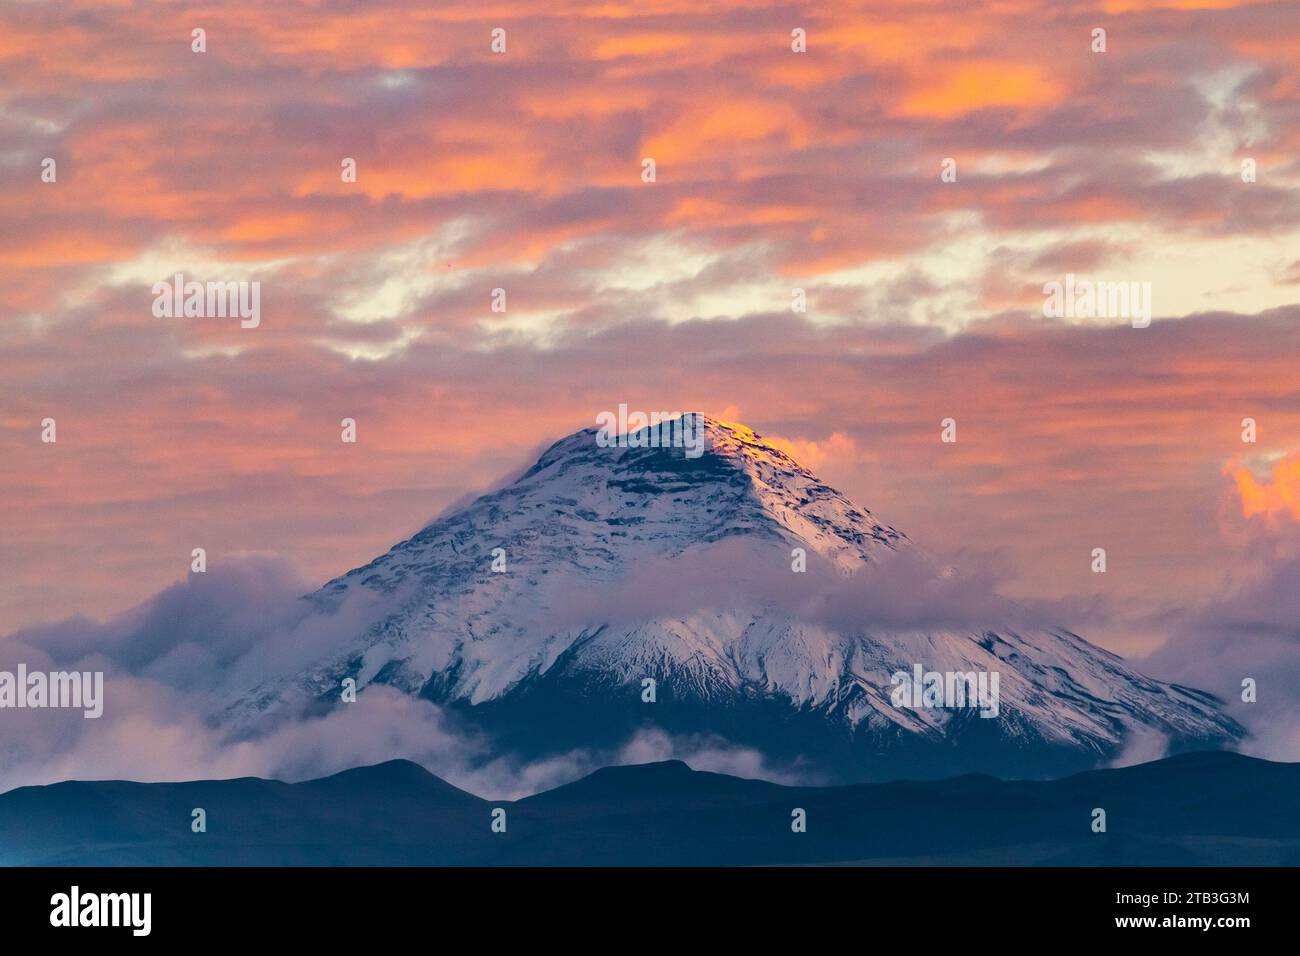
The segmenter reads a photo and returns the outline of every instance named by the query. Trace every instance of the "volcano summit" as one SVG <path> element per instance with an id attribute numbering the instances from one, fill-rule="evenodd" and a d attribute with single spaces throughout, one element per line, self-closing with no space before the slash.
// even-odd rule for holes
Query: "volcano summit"
<path id="1" fill-rule="evenodd" d="M 1171 751 L 1229 746 L 1244 733 L 1208 693 L 1146 678 L 1115 656 L 933 562 L 904 535 L 832 489 L 778 448 L 745 427 L 703 417 L 706 450 L 692 458 L 680 447 L 601 446 L 592 428 L 555 442 L 520 478 L 437 520 L 381 557 L 326 584 L 307 600 L 325 614 L 360 593 L 380 609 L 375 621 L 342 647 L 334 644 L 307 670 L 273 675 L 236 695 L 230 714 L 254 721 L 287 699 L 305 694 L 323 706 L 339 706 L 339 684 L 350 677 L 360 689 L 382 683 L 433 701 L 520 755 L 541 756 L 580 747 L 617 747 L 645 726 L 680 735 L 720 738 L 760 750 L 775 765 L 798 765 L 840 782 L 978 772 L 1044 778 L 1102 765 L 1139 742 L 1162 741 Z M 998 674 L 999 701 L 995 720 L 969 707 L 899 706 L 890 677 L 922 667 L 951 675 Z"/>

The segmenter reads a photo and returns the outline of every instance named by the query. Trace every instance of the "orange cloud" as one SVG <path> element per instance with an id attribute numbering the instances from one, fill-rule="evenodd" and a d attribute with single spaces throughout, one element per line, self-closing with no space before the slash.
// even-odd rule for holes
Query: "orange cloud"
<path id="1" fill-rule="evenodd" d="M 723 103 L 703 103 L 689 110 L 667 130 L 646 142 L 645 153 L 660 162 L 686 163 L 720 155 L 729 155 L 742 146 L 774 142 L 788 144 L 797 150 L 807 144 L 806 124 L 798 111 L 789 103 L 733 99 Z"/>
<path id="2" fill-rule="evenodd" d="M 788 439 L 774 435 L 765 435 L 765 440 L 810 470 L 819 471 L 831 460 L 836 460 L 843 464 L 852 461 L 858 452 L 853 438 L 842 432 L 834 432 L 826 439 L 819 441 L 800 438 Z"/>
<path id="3" fill-rule="evenodd" d="M 1239 466 L 1231 470 L 1240 496 L 1243 517 L 1250 518 L 1256 515 L 1263 515 L 1270 519 L 1280 515 L 1289 515 L 1300 520 L 1300 451 L 1280 460 L 1275 464 L 1270 483 L 1261 484 L 1249 469 Z"/>
<path id="4" fill-rule="evenodd" d="M 970 62 L 956 65 L 939 74 L 935 81 L 926 83 L 907 96 L 902 105 L 902 114 L 949 119 L 979 110 L 998 107 L 1031 107 L 1049 105 L 1060 100 L 1063 88 L 1042 69 L 1033 65 L 996 62 Z"/>

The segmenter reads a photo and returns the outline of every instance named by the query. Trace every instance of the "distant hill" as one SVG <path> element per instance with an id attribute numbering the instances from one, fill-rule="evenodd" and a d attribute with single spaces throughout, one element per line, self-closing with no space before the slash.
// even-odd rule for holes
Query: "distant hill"
<path id="1" fill-rule="evenodd" d="M 515 802 L 492 802 L 458 789 L 410 762 L 394 761 L 297 784 L 251 778 L 180 783 L 74 782 L 16 789 L 0 796 L 0 864 L 15 865 L 741 865 L 753 864 L 1300 865 L 1300 764 L 1282 764 L 1221 752 L 1201 752 L 1121 769 L 1088 772 L 1053 781 L 1004 781 L 976 775 L 931 781 L 800 789 L 693 770 L 680 761 L 605 768 L 574 783 Z M 207 833 L 191 833 L 191 810 L 206 810 Z M 491 833 L 492 810 L 506 810 L 506 833 Z M 1092 809 L 1106 810 L 1107 833 L 1093 833 Z M 792 810 L 806 811 L 807 832 L 791 832 Z"/>

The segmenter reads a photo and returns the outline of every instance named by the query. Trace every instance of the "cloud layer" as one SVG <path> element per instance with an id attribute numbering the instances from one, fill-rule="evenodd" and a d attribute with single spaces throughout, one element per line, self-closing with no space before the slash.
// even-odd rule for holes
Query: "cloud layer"
<path id="1" fill-rule="evenodd" d="M 503 751 L 471 724 L 430 703 L 381 685 L 368 686 L 353 703 L 330 708 L 291 698 L 255 721 L 237 721 L 225 710 L 232 690 L 245 692 L 268 673 L 292 673 L 329 654 L 330 642 L 351 639 L 370 622 L 369 607 L 347 604 L 323 614 L 301 599 L 302 582 L 286 563 L 260 556 L 243 556 L 226 569 L 193 576 L 106 623 L 79 617 L 20 631 L 0 641 L 0 670 L 104 672 L 103 716 L 87 719 L 79 709 L 6 709 L 0 744 L 0 790 L 72 779 L 188 780 L 252 775 L 289 780 L 309 779 L 394 758 L 413 759 L 457 785 L 488 797 L 512 798 L 555 786 L 610 764 L 688 757 L 695 768 L 794 781 L 793 769 L 769 765 L 759 752 L 710 737 L 672 737 L 658 730 L 642 731 L 611 750 L 577 750 L 527 762 Z"/>

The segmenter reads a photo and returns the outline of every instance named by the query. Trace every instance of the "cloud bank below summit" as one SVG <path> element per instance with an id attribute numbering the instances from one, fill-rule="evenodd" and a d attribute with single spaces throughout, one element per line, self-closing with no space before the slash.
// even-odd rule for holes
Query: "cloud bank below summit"
<path id="1" fill-rule="evenodd" d="M 636 734 L 613 751 L 582 750 L 528 763 L 494 751 L 491 740 L 433 704 L 378 685 L 366 689 L 355 703 L 325 712 L 308 701 L 290 702 L 256 727 L 223 726 L 224 688 L 249 686 L 261 670 L 305 666 L 333 644 L 353 636 L 371 622 L 371 606 L 350 601 L 326 614 L 313 610 L 300 596 L 311 589 L 287 561 L 253 554 L 176 584 L 124 614 L 101 623 L 81 617 L 19 631 L 0 640 L 0 669 L 13 669 L 20 660 L 33 670 L 104 670 L 107 691 L 104 717 L 86 721 L 79 711 L 7 710 L 0 752 L 0 790 L 67 779 L 129 779 L 147 781 L 258 776 L 297 781 L 398 757 L 414 760 L 458 786 L 482 794 L 510 799 L 567 782 L 602 766 L 679 757 L 700 768 L 787 782 L 798 780 L 792 769 L 769 766 L 759 752 L 707 736 L 673 738 L 655 729 Z"/>
<path id="2" fill-rule="evenodd" d="M 577 750 L 532 763 L 498 752 L 490 738 L 433 704 L 381 686 L 367 687 L 356 703 L 326 711 L 308 702 L 290 703 L 258 724 L 235 731 L 221 721 L 226 692 L 264 671 L 309 665 L 326 648 L 344 643 L 372 621 L 375 608 L 355 598 L 324 614 L 299 598 L 312 589 L 286 561 L 263 555 L 245 555 L 174 585 L 127 613 L 101 623 L 80 617 L 17 632 L 0 641 L 0 666 L 105 670 L 107 707 L 101 720 L 83 720 L 78 712 L 10 711 L 0 761 L 0 788 L 68 779 L 114 778 L 171 780 L 250 775 L 299 780 L 397 757 L 409 758 L 471 792 L 506 798 L 547 789 L 607 764 L 679 757 L 695 767 L 785 782 L 822 783 L 794 766 L 770 762 L 761 752 L 712 737 L 674 738 L 658 730 L 645 730 L 611 751 Z M 967 578 L 909 546 L 852 583 L 811 562 L 809 575 L 791 575 L 784 552 L 725 539 L 675 562 L 651 562 L 600 592 L 551 603 L 564 611 L 544 623 L 555 628 L 590 622 L 595 614 L 622 621 L 650 614 L 670 616 L 746 595 L 832 625 L 955 628 L 999 622 L 1029 626 L 1060 622 L 1061 605 L 1032 607 L 1005 601 L 992 591 L 997 579 L 985 574 Z M 1212 690 L 1229 702 L 1229 711 L 1253 734 L 1242 749 L 1272 759 L 1300 759 L 1300 713 L 1279 690 L 1299 680 L 1300 636 L 1286 582 L 1297 567 L 1293 557 L 1194 611 L 1167 615 L 1168 645 L 1143 667 L 1150 675 Z M 1239 675 L 1260 675 L 1261 704 L 1237 707 Z M 1153 759 L 1164 753 L 1161 740 L 1135 741 L 1122 762 Z"/>

